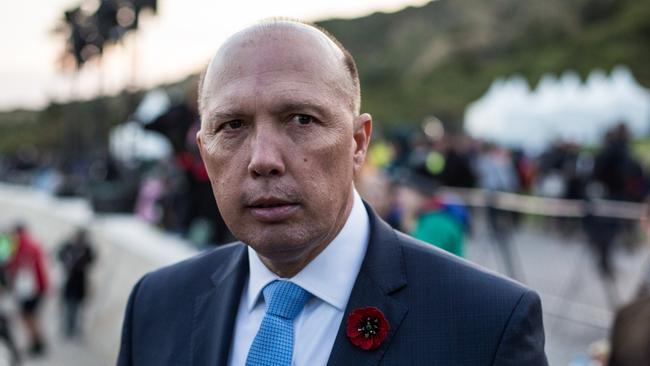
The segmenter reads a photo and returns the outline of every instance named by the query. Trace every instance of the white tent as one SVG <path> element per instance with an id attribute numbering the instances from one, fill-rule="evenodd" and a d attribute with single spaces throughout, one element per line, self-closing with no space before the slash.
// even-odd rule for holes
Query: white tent
<path id="1" fill-rule="evenodd" d="M 549 143 L 558 139 L 567 140 L 583 144 L 595 144 L 599 143 L 605 130 L 619 122 L 625 122 L 635 136 L 647 136 L 650 132 L 650 91 L 640 86 L 626 67 L 618 66 L 608 75 L 600 70 L 594 70 L 583 84 L 576 73 L 567 70 L 559 79 L 549 74 L 543 76 L 535 90 L 531 90 L 526 80 L 520 76 L 495 80 L 486 93 L 478 100 L 469 105 L 465 114 L 465 129 L 471 136 L 511 146 L 521 147 L 531 150 L 543 149 Z"/>

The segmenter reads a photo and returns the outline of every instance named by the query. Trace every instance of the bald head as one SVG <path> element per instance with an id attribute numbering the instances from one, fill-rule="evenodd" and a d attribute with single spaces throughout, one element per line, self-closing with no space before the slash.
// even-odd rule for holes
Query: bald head
<path id="1" fill-rule="evenodd" d="M 259 70 L 267 65 L 280 64 L 300 70 L 311 67 L 320 70 L 323 76 L 321 81 L 332 87 L 332 90 L 345 98 L 346 102 L 353 114 L 358 115 L 360 108 L 360 87 L 356 65 L 350 53 L 328 32 L 316 26 L 292 20 L 270 20 L 249 27 L 235 34 L 225 41 L 214 56 L 200 78 L 198 99 L 200 113 L 204 117 L 206 100 L 224 82 L 225 74 L 229 77 L 247 77 L 252 69 Z"/>

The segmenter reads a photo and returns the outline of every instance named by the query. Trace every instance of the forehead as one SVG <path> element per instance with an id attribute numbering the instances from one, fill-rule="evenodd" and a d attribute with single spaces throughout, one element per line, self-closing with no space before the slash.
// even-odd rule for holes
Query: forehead
<path id="1" fill-rule="evenodd" d="M 231 68 L 246 66 L 248 62 L 258 61 L 262 59 L 266 62 L 280 61 L 287 63 L 317 63 L 323 66 L 328 66 L 332 68 L 329 72 L 340 72 L 343 64 L 343 53 L 331 39 L 317 29 L 303 24 L 289 23 L 276 23 L 278 24 L 260 25 L 246 29 L 234 35 L 224 43 L 211 62 L 210 68 L 216 71 L 222 70 L 231 71 Z"/>
<path id="2" fill-rule="evenodd" d="M 271 89 L 275 92 L 298 93 L 310 88 L 312 93 L 345 95 L 347 86 L 342 60 L 342 52 L 326 36 L 314 29 L 272 28 L 270 29 L 257 29 L 233 36 L 215 55 L 206 72 L 203 88 L 203 100 L 208 103 L 218 97 L 220 98 L 234 93 L 263 94 Z"/>

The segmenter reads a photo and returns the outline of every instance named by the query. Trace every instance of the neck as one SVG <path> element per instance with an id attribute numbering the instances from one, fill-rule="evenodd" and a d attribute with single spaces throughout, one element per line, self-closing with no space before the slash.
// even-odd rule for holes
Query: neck
<path id="1" fill-rule="evenodd" d="M 281 278 L 290 278 L 295 276 L 301 271 L 315 258 L 321 253 L 324 247 L 317 252 L 310 256 L 301 258 L 301 260 L 284 263 L 277 263 L 277 261 L 272 261 L 267 258 L 260 256 L 260 259 L 269 270 Z"/>

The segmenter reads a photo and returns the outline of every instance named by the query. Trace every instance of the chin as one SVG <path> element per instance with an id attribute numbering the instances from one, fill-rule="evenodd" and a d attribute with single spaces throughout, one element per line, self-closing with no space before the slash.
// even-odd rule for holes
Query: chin
<path id="1" fill-rule="evenodd" d="M 310 246 L 310 241 L 299 238 L 288 236 L 280 236 L 271 235 L 263 237 L 259 240 L 252 240 L 248 244 L 257 251 L 271 254 L 273 253 L 286 254 L 294 252 L 299 252 L 304 250 Z"/>
<path id="2" fill-rule="evenodd" d="M 248 230 L 241 240 L 252 247 L 256 252 L 269 258 L 274 257 L 291 257 L 295 252 L 298 256 L 305 251 L 308 251 L 310 247 L 314 246 L 315 238 L 311 238 L 307 235 L 306 230 L 288 230 L 281 228 L 269 228 L 266 230 L 262 230 L 256 233 L 252 233 Z"/>

